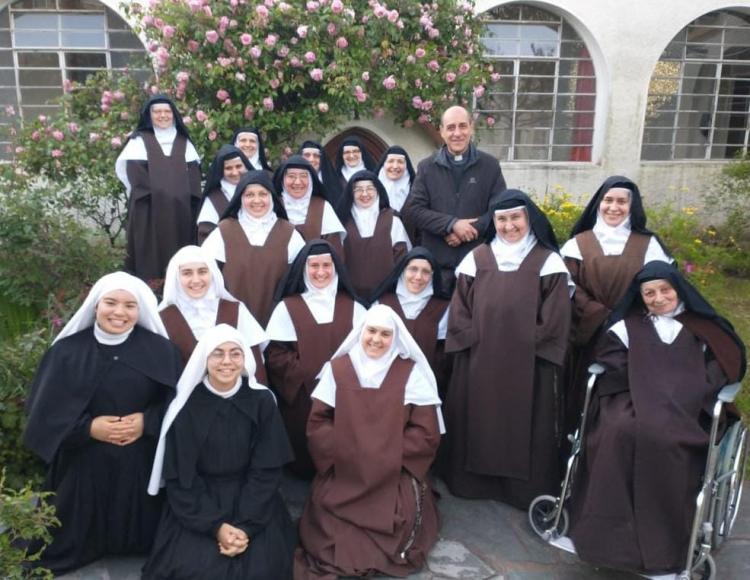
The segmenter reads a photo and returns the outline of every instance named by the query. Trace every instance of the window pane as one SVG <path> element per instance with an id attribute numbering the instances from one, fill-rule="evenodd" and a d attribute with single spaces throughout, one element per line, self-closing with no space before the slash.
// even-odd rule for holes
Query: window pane
<path id="1" fill-rule="evenodd" d="M 743 145 L 746 132 L 741 129 L 737 130 L 723 129 L 719 129 L 714 132 L 714 143 L 719 145 L 728 144 L 738 146 Z"/>
<path id="2" fill-rule="evenodd" d="M 14 67 L 13 58 L 12 51 L 6 50 L 0 50 L 0 66 Z"/>
<path id="3" fill-rule="evenodd" d="M 57 53 L 45 52 L 19 52 L 17 55 L 19 67 L 55 67 L 59 66 L 59 58 Z"/>
<path id="4" fill-rule="evenodd" d="M 671 42 L 664 50 L 661 56 L 662 59 L 682 59 L 684 56 L 685 48 L 685 44 L 682 42 Z"/>
<path id="5" fill-rule="evenodd" d="M 129 31 L 125 32 L 109 32 L 110 46 L 112 48 L 130 48 L 143 50 L 143 45 L 136 35 Z"/>
<path id="6" fill-rule="evenodd" d="M 722 39 L 722 32 L 720 28 L 710 27 L 688 26 L 687 35 L 687 41 L 693 43 L 721 43 Z"/>
<path id="7" fill-rule="evenodd" d="M 55 0 L 20 0 L 12 4 L 15 10 L 23 8 L 30 9 L 55 9 Z"/>
<path id="8" fill-rule="evenodd" d="M 729 47 L 725 47 L 724 58 L 730 60 L 750 60 L 750 46 L 733 46 Z"/>
<path id="9" fill-rule="evenodd" d="M 516 4 L 509 4 L 496 7 L 491 10 L 487 13 L 490 18 L 500 20 L 520 20 L 520 6 Z"/>
<path id="10" fill-rule="evenodd" d="M 563 42 L 561 45 L 561 57 L 565 58 L 566 57 L 588 57 L 589 55 L 588 51 L 582 41 L 577 42 Z"/>
<path id="11" fill-rule="evenodd" d="M 37 106 L 24 102 L 22 109 L 22 118 L 25 120 L 36 119 L 40 115 L 53 115 L 59 112 L 60 106 L 51 105 Z"/>
<path id="12" fill-rule="evenodd" d="M 554 145 L 563 145 L 581 143 L 591 143 L 593 138 L 593 129 L 587 128 L 578 128 L 580 129 L 562 130 L 555 130 L 554 135 Z"/>
<path id="13" fill-rule="evenodd" d="M 108 28 L 115 30 L 125 30 L 130 31 L 130 27 L 120 16 L 116 14 L 111 10 L 107 9 L 106 13 L 107 15 Z"/>
<path id="14" fill-rule="evenodd" d="M 62 86 L 57 89 L 49 88 L 21 88 L 21 98 L 24 105 L 29 104 L 48 104 L 52 101 L 60 97 L 63 93 Z"/>
<path id="15" fill-rule="evenodd" d="M 93 70 L 83 70 L 70 69 L 66 70 L 66 78 L 73 82 L 77 82 L 81 84 L 84 84 L 87 78 L 92 75 L 97 73 L 99 71 Z"/>
<path id="16" fill-rule="evenodd" d="M 103 6 L 95 0 L 59 0 L 60 6 L 61 9 L 76 10 L 102 10 Z"/>
<path id="17" fill-rule="evenodd" d="M 490 96 L 485 95 L 482 100 L 477 103 L 480 110 L 512 110 L 513 106 L 513 94 L 504 94 L 494 93 L 489 95 Z"/>
<path id="18" fill-rule="evenodd" d="M 516 112 L 516 126 L 520 128 L 523 127 L 551 127 L 553 120 L 553 113 L 550 111 L 531 111 L 527 112 Z"/>
<path id="19" fill-rule="evenodd" d="M 558 26 L 553 24 L 548 25 L 528 24 L 520 27 L 520 35 L 522 40 L 537 41 L 543 41 L 549 43 L 557 43 L 558 37 Z"/>
<path id="20" fill-rule="evenodd" d="M 105 26 L 104 25 L 105 18 L 104 14 L 61 14 L 61 28 L 64 30 L 104 30 Z"/>
<path id="21" fill-rule="evenodd" d="M 17 94 L 15 88 L 0 88 L 0 103 L 5 104 L 3 105 L 14 104 L 17 102 Z"/>
<path id="22" fill-rule="evenodd" d="M 61 72 L 58 70 L 28 69 L 21 69 L 19 72 L 19 83 L 22 87 L 27 86 L 36 86 L 40 87 L 47 86 L 61 86 L 62 82 Z"/>
<path id="23" fill-rule="evenodd" d="M 15 76 L 15 71 L 11 69 L 0 69 L 0 86 L 9 87 L 14 87 L 16 83 Z"/>
<path id="24" fill-rule="evenodd" d="M 592 148 L 586 145 L 582 146 L 578 145 L 577 146 L 563 147 L 552 147 L 552 161 L 591 161 L 591 156 Z"/>
<path id="25" fill-rule="evenodd" d="M 686 47 L 685 58 L 711 59 L 716 59 L 721 57 L 721 45 L 697 44 L 687 44 Z"/>
<path id="26" fill-rule="evenodd" d="M 0 11 L 0 28 L 4 28 L 6 29 L 10 28 L 9 19 L 9 11 L 8 9 L 4 9 Z"/>
<path id="27" fill-rule="evenodd" d="M 704 159 L 706 155 L 706 147 L 698 145 L 675 145 L 675 158 L 686 159 Z"/>
<path id="28" fill-rule="evenodd" d="M 553 93 L 555 89 L 555 79 L 547 77 L 520 77 L 518 84 L 518 93 Z"/>
<path id="29" fill-rule="evenodd" d="M 14 28 L 17 30 L 56 30 L 58 26 L 58 18 L 57 14 L 45 13 L 40 14 L 36 13 L 14 13 Z"/>
<path id="30" fill-rule="evenodd" d="M 680 106 L 680 110 L 699 111 L 710 111 L 713 106 L 713 96 L 682 95 Z"/>
<path id="31" fill-rule="evenodd" d="M 517 109 L 522 110 L 553 110 L 554 96 L 550 95 L 519 94 L 517 98 Z"/>
<path id="32" fill-rule="evenodd" d="M 561 18 L 546 10 L 526 5 L 521 5 L 521 14 L 520 18 L 523 20 L 541 21 L 560 22 Z"/>
<path id="33" fill-rule="evenodd" d="M 490 56 L 518 56 L 520 49 L 517 41 L 502 41 L 489 38 L 485 38 L 483 42 L 486 54 Z M 111 36 L 115 33 L 111 33 Z"/>
<path id="34" fill-rule="evenodd" d="M 541 41 L 520 41 L 520 56 L 551 57 L 557 56 L 558 48 L 556 43 Z"/>
<path id="35" fill-rule="evenodd" d="M 549 129 L 518 129 L 515 133 L 515 137 L 516 145 L 547 145 L 551 142 L 549 137 L 550 131 Z"/>
<path id="36" fill-rule="evenodd" d="M 58 37 L 56 32 L 30 31 L 16 31 L 14 37 L 16 47 L 58 47 Z"/>
<path id="37" fill-rule="evenodd" d="M 486 26 L 486 36 L 495 39 L 518 39 L 520 35 L 519 29 L 519 25 L 515 24 L 491 22 Z"/>
<path id="38" fill-rule="evenodd" d="M 530 160 L 543 161 L 548 160 L 549 152 L 547 147 L 532 147 L 516 146 L 514 152 L 514 160 Z"/>
<path id="39" fill-rule="evenodd" d="M 716 75 L 716 70 L 717 66 L 716 64 L 688 62 L 684 64 L 683 74 L 687 77 L 701 77 L 714 78 Z"/>
<path id="40" fill-rule="evenodd" d="M 106 48 L 104 31 L 97 32 L 63 31 L 61 34 L 61 45 L 64 47 L 79 48 Z"/>
<path id="41" fill-rule="evenodd" d="M 697 128 L 690 128 L 678 129 L 675 133 L 675 143 L 680 144 L 689 144 L 702 145 L 707 142 L 710 132 L 708 129 L 701 129 Z"/>
<path id="42" fill-rule="evenodd" d="M 65 62 L 67 67 L 88 68 L 106 68 L 106 54 L 102 53 L 78 53 L 73 52 L 65 54 Z"/>
<path id="43" fill-rule="evenodd" d="M 672 159 L 671 145 L 644 145 L 642 149 L 642 159 L 655 161 L 668 160 Z"/>
<path id="44" fill-rule="evenodd" d="M 684 78 L 683 81 L 682 89 L 684 93 L 703 94 L 714 94 L 716 83 L 715 79 L 697 78 Z"/>
<path id="45" fill-rule="evenodd" d="M 524 75 L 534 75 L 555 76 L 556 61 L 521 61 L 519 69 L 519 74 Z"/>
<path id="46" fill-rule="evenodd" d="M 111 62 L 111 66 L 114 68 L 119 68 L 132 67 L 134 63 L 138 63 L 143 57 L 143 53 L 129 52 L 111 52 L 110 56 Z"/>
<path id="47" fill-rule="evenodd" d="M 717 112 L 746 111 L 750 110 L 750 96 L 736 95 L 731 96 L 723 96 L 719 97 L 717 105 Z"/>

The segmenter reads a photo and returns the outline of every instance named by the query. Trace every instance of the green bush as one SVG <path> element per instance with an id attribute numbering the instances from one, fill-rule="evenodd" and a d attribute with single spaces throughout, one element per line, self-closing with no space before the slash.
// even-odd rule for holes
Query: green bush
<path id="1" fill-rule="evenodd" d="M 750 153 L 745 153 L 732 162 L 726 165 L 722 170 L 718 180 L 716 189 L 707 195 L 704 200 L 708 206 L 713 208 L 723 214 L 726 219 L 725 226 L 728 231 L 734 232 L 734 236 L 746 243 L 750 242 L 750 196 Z"/>
<path id="2" fill-rule="evenodd" d="M 43 548 L 52 540 L 48 527 L 60 525 L 54 514 L 55 510 L 46 500 L 50 493 L 35 493 L 28 485 L 19 490 L 10 489 L 5 486 L 5 474 L 0 476 L 0 527 L 3 531 L 0 535 L 0 577 L 7 580 L 36 579 L 50 579 L 54 577 L 50 571 L 42 568 L 28 569 L 23 564 L 37 561 Z M 32 541 L 41 542 L 40 550 L 31 554 L 23 546 Z"/>

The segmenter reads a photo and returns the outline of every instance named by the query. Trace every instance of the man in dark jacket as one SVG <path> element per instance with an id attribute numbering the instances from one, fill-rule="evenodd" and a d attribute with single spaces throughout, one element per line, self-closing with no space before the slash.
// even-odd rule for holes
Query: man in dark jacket
<path id="1" fill-rule="evenodd" d="M 451 291 L 456 280 L 454 270 L 463 257 L 479 243 L 485 227 L 491 225 L 487 217 L 491 200 L 505 190 L 506 186 L 498 160 L 492 156 L 477 149 L 472 142 L 474 127 L 470 113 L 464 107 L 454 106 L 446 110 L 441 118 L 440 133 L 445 145 L 436 153 L 420 162 L 411 192 L 402 214 L 410 227 L 421 231 L 422 245 L 432 251 L 442 268 L 443 287 Z"/>

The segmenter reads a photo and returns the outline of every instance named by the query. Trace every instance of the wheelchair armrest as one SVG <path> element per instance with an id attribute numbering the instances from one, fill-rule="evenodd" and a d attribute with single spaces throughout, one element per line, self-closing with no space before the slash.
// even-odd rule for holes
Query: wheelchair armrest
<path id="1" fill-rule="evenodd" d="M 603 366 L 597 363 L 592 363 L 588 368 L 588 372 L 591 374 L 600 375 L 600 374 L 604 373 L 605 369 Z"/>
<path id="2" fill-rule="evenodd" d="M 741 383 L 737 382 L 732 384 L 725 385 L 720 391 L 718 395 L 719 400 L 725 403 L 729 403 L 733 402 L 737 395 L 741 387 Z"/>

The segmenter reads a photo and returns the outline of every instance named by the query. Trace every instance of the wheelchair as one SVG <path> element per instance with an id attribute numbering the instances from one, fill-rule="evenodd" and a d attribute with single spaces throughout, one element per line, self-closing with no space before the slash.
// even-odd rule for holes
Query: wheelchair
<path id="1" fill-rule="evenodd" d="M 696 511 L 693 521 L 685 566 L 682 571 L 674 576 L 677 580 L 713 580 L 716 576 L 716 566 L 712 555 L 731 534 L 739 510 L 748 454 L 748 428 L 739 420 L 732 423 L 720 437 L 719 426 L 724 406 L 733 402 L 741 386 L 740 382 L 723 386 L 713 407 L 710 434 L 710 441 L 702 483 L 695 501 Z M 582 454 L 589 406 L 597 379 L 605 370 L 600 364 L 593 364 L 588 368 L 589 373 L 583 409 L 578 429 L 567 437 L 572 445 L 559 496 L 542 495 L 534 499 L 528 508 L 528 518 L 533 531 L 549 544 L 564 550 L 575 553 L 574 546 L 567 537 L 569 518 L 565 503 L 571 496 L 576 469 Z"/>

